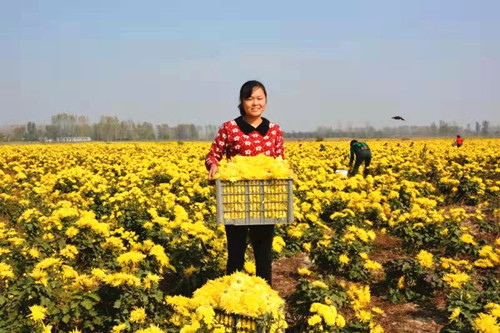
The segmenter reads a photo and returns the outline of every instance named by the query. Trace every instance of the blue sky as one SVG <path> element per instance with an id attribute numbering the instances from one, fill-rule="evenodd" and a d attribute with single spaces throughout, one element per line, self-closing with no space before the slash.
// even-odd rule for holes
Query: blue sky
<path id="1" fill-rule="evenodd" d="M 397 113 L 408 119 L 408 124 L 420 125 L 443 120 L 463 125 L 487 119 L 493 124 L 500 124 L 500 36 L 500 1 L 494 1 L 207 1 L 21 1 L 1 1 L 0 9 L 0 125 L 28 122 L 48 123 L 52 114 L 63 112 L 84 115 L 95 121 L 102 115 L 114 115 L 122 119 L 172 124 L 189 123 L 218 125 L 237 116 L 238 93 L 241 84 L 250 79 L 260 79 L 268 88 L 268 105 L 265 116 L 281 125 L 287 131 L 315 128 L 319 126 L 343 127 L 370 124 L 375 126 L 400 125 L 389 118 Z"/>

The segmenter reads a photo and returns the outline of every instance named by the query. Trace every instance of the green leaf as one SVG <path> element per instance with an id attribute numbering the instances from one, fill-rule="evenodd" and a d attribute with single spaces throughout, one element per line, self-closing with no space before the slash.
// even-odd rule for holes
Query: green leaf
<path id="1" fill-rule="evenodd" d="M 88 299 L 86 299 L 81 303 L 85 309 L 89 310 L 93 308 L 93 302 Z"/>

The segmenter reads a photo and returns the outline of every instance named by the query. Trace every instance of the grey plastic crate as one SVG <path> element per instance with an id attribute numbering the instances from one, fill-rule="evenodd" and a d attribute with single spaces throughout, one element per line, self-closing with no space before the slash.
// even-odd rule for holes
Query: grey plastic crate
<path id="1" fill-rule="evenodd" d="M 218 309 L 214 309 L 215 313 L 215 319 L 216 323 L 223 325 L 226 333 L 266 333 L 270 331 L 270 328 L 273 322 L 271 321 L 266 321 L 261 318 L 255 318 L 248 316 L 237 314 L 230 314 Z M 279 332 L 285 333 L 285 329 L 279 329 L 278 333 Z"/>
<path id="2" fill-rule="evenodd" d="M 222 325 L 225 327 L 225 331 L 229 333 L 237 333 L 239 332 L 244 333 L 248 332 L 249 333 L 255 332 L 262 333 L 266 333 L 265 326 L 263 320 L 247 316 L 235 314 L 228 314 L 221 310 L 215 309 L 215 318 L 217 323 Z"/>
<path id="3" fill-rule="evenodd" d="M 216 183 L 217 222 L 229 225 L 254 225 L 277 224 L 284 224 L 293 222 L 293 179 L 253 180 L 242 180 L 233 182 L 227 181 L 222 181 L 218 179 Z"/>

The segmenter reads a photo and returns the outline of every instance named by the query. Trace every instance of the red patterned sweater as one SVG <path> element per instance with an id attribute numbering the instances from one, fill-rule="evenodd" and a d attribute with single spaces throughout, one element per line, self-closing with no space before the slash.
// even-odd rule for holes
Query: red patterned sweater
<path id="1" fill-rule="evenodd" d="M 284 159 L 283 135 L 279 126 L 262 117 L 262 123 L 256 128 L 245 122 L 241 116 L 233 120 L 224 123 L 220 129 L 216 137 L 206 158 L 205 165 L 208 171 L 212 164 L 218 164 L 224 155 L 229 159 L 234 156 L 238 155 L 249 156 L 255 156 L 262 153 L 268 156 L 276 157 L 280 156 Z"/>

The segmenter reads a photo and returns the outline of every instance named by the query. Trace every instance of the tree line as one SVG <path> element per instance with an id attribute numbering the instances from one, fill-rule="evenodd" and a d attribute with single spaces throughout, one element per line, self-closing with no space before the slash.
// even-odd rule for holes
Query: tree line
<path id="1" fill-rule="evenodd" d="M 174 126 L 163 124 L 156 125 L 146 122 L 123 121 L 114 116 L 102 116 L 98 122 L 91 123 L 87 117 L 64 113 L 60 113 L 52 116 L 50 124 L 46 125 L 38 125 L 31 121 L 24 125 L 10 126 L 0 130 L 0 141 L 72 141 L 67 138 L 86 138 L 93 141 L 122 141 L 209 140 L 213 140 L 219 127 L 214 125 L 198 126 L 194 124 L 181 124 Z M 437 123 L 433 123 L 427 126 L 417 126 L 403 125 L 396 127 L 385 127 L 381 129 L 377 129 L 372 126 L 337 128 L 322 126 L 313 131 L 291 132 L 284 132 L 284 136 L 288 138 L 316 138 L 355 137 L 378 138 L 425 137 L 447 137 L 459 135 L 466 137 L 500 137 L 500 127 L 490 126 L 489 121 L 475 122 L 474 126 L 470 124 L 463 127 L 442 120 Z"/>
<path id="2" fill-rule="evenodd" d="M 414 137 L 454 137 L 458 135 L 465 137 L 500 137 L 500 126 L 491 126 L 489 121 L 485 120 L 481 122 L 476 122 L 473 128 L 470 123 L 464 127 L 441 120 L 437 124 L 434 122 L 427 126 L 421 126 L 403 125 L 395 127 L 386 127 L 377 129 L 369 125 L 362 127 L 335 128 L 326 126 L 318 127 L 315 131 L 303 132 L 290 132 L 284 133 L 285 137 L 292 138 L 332 138 L 349 137 L 353 138 L 357 137 L 370 138 L 391 138 Z"/>
<path id="3" fill-rule="evenodd" d="M 11 126 L 0 131 L 0 141 L 63 141 L 64 138 L 89 138 L 93 141 L 143 141 L 166 140 L 212 140 L 217 133 L 218 127 L 214 125 L 200 126 L 193 124 L 181 124 L 174 126 L 163 124 L 154 125 L 148 122 L 135 122 L 131 120 L 124 121 L 115 116 L 102 116 L 99 121 L 95 123 L 91 123 L 88 117 L 75 115 L 66 113 L 60 113 L 52 116 L 50 124 L 46 125 L 38 125 L 33 122 L 29 122 L 25 125 Z"/>

